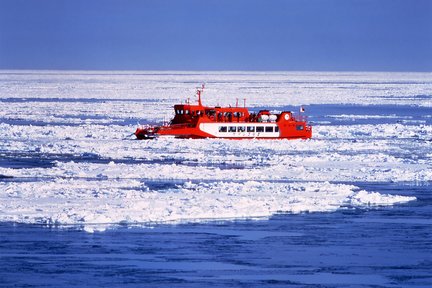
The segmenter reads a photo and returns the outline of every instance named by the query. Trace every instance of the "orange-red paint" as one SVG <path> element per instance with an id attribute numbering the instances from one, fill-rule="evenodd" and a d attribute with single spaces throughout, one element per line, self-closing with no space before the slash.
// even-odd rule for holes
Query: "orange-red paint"
<path id="1" fill-rule="evenodd" d="M 201 101 L 201 97 L 204 86 L 197 90 L 198 100 L 198 105 L 182 104 L 174 105 L 175 116 L 169 123 L 159 126 L 138 127 L 135 134 L 138 139 L 152 139 L 161 136 L 172 136 L 178 138 L 216 138 L 239 139 L 306 139 L 312 137 L 312 128 L 307 122 L 305 117 L 294 116 L 292 112 L 286 111 L 272 115 L 269 110 L 262 110 L 257 113 L 250 113 L 246 107 L 210 107 L 202 105 Z"/>

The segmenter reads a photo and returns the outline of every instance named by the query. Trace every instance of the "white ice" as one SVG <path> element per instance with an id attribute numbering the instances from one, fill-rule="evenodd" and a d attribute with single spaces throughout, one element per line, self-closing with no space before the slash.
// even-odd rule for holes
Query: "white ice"
<path id="1" fill-rule="evenodd" d="M 153 223 L 176 223 L 188 221 L 205 221 L 219 219 L 258 218 L 269 217 L 276 213 L 327 212 L 349 206 L 391 205 L 414 200 L 415 197 L 388 195 L 367 192 L 351 185 L 333 184 L 327 182 L 289 183 L 282 183 L 247 181 L 242 183 L 224 182 L 194 184 L 190 182 L 162 192 L 152 191 L 138 180 L 119 179 L 106 181 L 90 181 L 79 179 L 57 179 L 52 181 L 25 183 L 0 183 L 1 196 L 0 203 L 1 221 L 65 225 L 83 225 L 88 231 L 105 229 L 107 224 L 124 223 L 132 224 Z"/>
<path id="2" fill-rule="evenodd" d="M 329 119 L 379 119 L 381 124 L 339 125 L 331 122 L 314 124 L 314 138 L 306 141 L 253 141 L 160 139 L 156 141 L 131 141 L 136 125 L 122 122 L 129 119 L 156 122 L 171 116 L 172 105 L 189 97 L 193 100 L 194 86 L 207 82 L 204 101 L 210 105 L 234 103 L 236 98 L 247 98 L 249 107 L 265 107 L 269 102 L 274 107 L 305 104 L 388 104 L 432 107 L 429 95 L 432 90 L 432 73 L 260 73 L 120 72 L 20 72 L 2 71 L 0 75 L 0 98 L 0 114 L 0 157 L 54 157 L 63 155 L 67 160 L 58 159 L 53 167 L 43 167 L 17 169 L 0 167 L 0 177 L 15 177 L 7 181 L 0 181 L 0 221 L 83 226 L 86 230 L 105 229 L 108 224 L 201 221 L 216 219 L 266 218 L 277 213 L 326 212 L 355 207 L 394 205 L 416 199 L 410 196 L 383 194 L 358 188 L 364 182 L 403 182 L 432 181 L 431 126 L 425 122 L 413 123 L 407 118 L 395 124 L 384 123 L 388 119 L 394 119 L 396 115 L 358 115 L 352 110 L 340 115 L 329 115 Z M 179 184 L 160 190 L 147 186 L 147 181 L 165 181 Z M 78 161 L 87 156 L 96 161 Z"/>

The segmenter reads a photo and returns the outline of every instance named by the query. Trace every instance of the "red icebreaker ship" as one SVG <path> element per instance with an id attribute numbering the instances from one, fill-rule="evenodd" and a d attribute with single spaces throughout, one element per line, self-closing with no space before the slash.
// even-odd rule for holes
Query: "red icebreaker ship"
<path id="1" fill-rule="evenodd" d="M 158 126 L 151 126 L 139 127 L 134 134 L 139 139 L 151 139 L 163 136 L 169 136 L 177 138 L 215 138 L 238 139 L 304 139 L 311 138 L 312 134 L 312 127 L 307 124 L 305 117 L 301 116 L 294 116 L 292 112 L 286 111 L 279 113 L 272 113 L 268 110 L 261 110 L 257 113 L 250 113 L 246 107 L 213 107 L 208 107 L 201 104 L 201 95 L 203 91 L 204 84 L 202 88 L 197 90 L 198 101 L 198 105 L 182 104 L 174 105 L 175 116 L 169 123 Z"/>

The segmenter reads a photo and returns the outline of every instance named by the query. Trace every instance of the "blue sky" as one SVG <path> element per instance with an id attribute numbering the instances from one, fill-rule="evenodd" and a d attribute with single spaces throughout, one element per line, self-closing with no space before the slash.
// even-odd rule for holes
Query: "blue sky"
<path id="1" fill-rule="evenodd" d="M 239 70 L 336 71 L 432 71 L 432 0 L 173 0 L 0 0 L 0 69 L 107 69 L 130 70 Z"/>

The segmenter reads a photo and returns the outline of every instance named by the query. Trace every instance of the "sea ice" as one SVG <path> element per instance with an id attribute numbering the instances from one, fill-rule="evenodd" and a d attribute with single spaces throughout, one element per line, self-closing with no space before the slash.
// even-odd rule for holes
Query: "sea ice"
<path id="1" fill-rule="evenodd" d="M 162 191 L 151 190 L 139 181 L 126 179 L 105 181 L 74 179 L 65 180 L 58 179 L 51 181 L 8 183 L 0 183 L 0 221 L 11 221 L 25 223 L 36 223 L 50 225 L 81 225 L 89 231 L 93 229 L 104 229 L 115 223 L 143 224 L 168 222 L 177 223 L 188 221 L 207 221 L 213 219 L 267 218 L 277 213 L 328 212 L 350 205 L 359 206 L 391 205 L 415 200 L 415 197 L 387 195 L 360 190 L 354 185 L 334 184 L 328 182 L 286 183 L 247 181 L 242 183 L 236 182 L 209 182 L 197 183 L 187 182 L 174 188 Z"/>
<path id="2" fill-rule="evenodd" d="M 375 112 L 360 114 L 353 105 L 398 105 L 411 109 L 432 107 L 432 73 L 398 73 L 208 72 L 74 72 L 0 71 L 0 221 L 82 226 L 88 231 L 102 230 L 112 224 L 126 224 L 196 221 L 206 221 L 214 219 L 267 218 L 278 213 L 329 212 L 342 208 L 395 205 L 416 199 L 402 195 L 390 195 L 360 189 L 361 183 L 390 182 L 432 182 L 431 123 L 429 114 L 412 116 Z M 173 105 L 188 98 L 193 102 L 195 86 L 207 82 L 203 102 L 210 105 L 235 103 L 236 98 L 247 98 L 247 105 L 256 110 L 271 103 L 273 110 L 281 110 L 287 107 L 311 104 L 352 105 L 339 114 L 330 112 L 314 123 L 312 139 L 304 141 L 235 141 L 215 139 L 190 140 L 160 139 L 153 141 L 132 141 L 137 122 L 148 124 L 170 119 Z M 349 126 L 344 120 L 355 120 Z"/>

